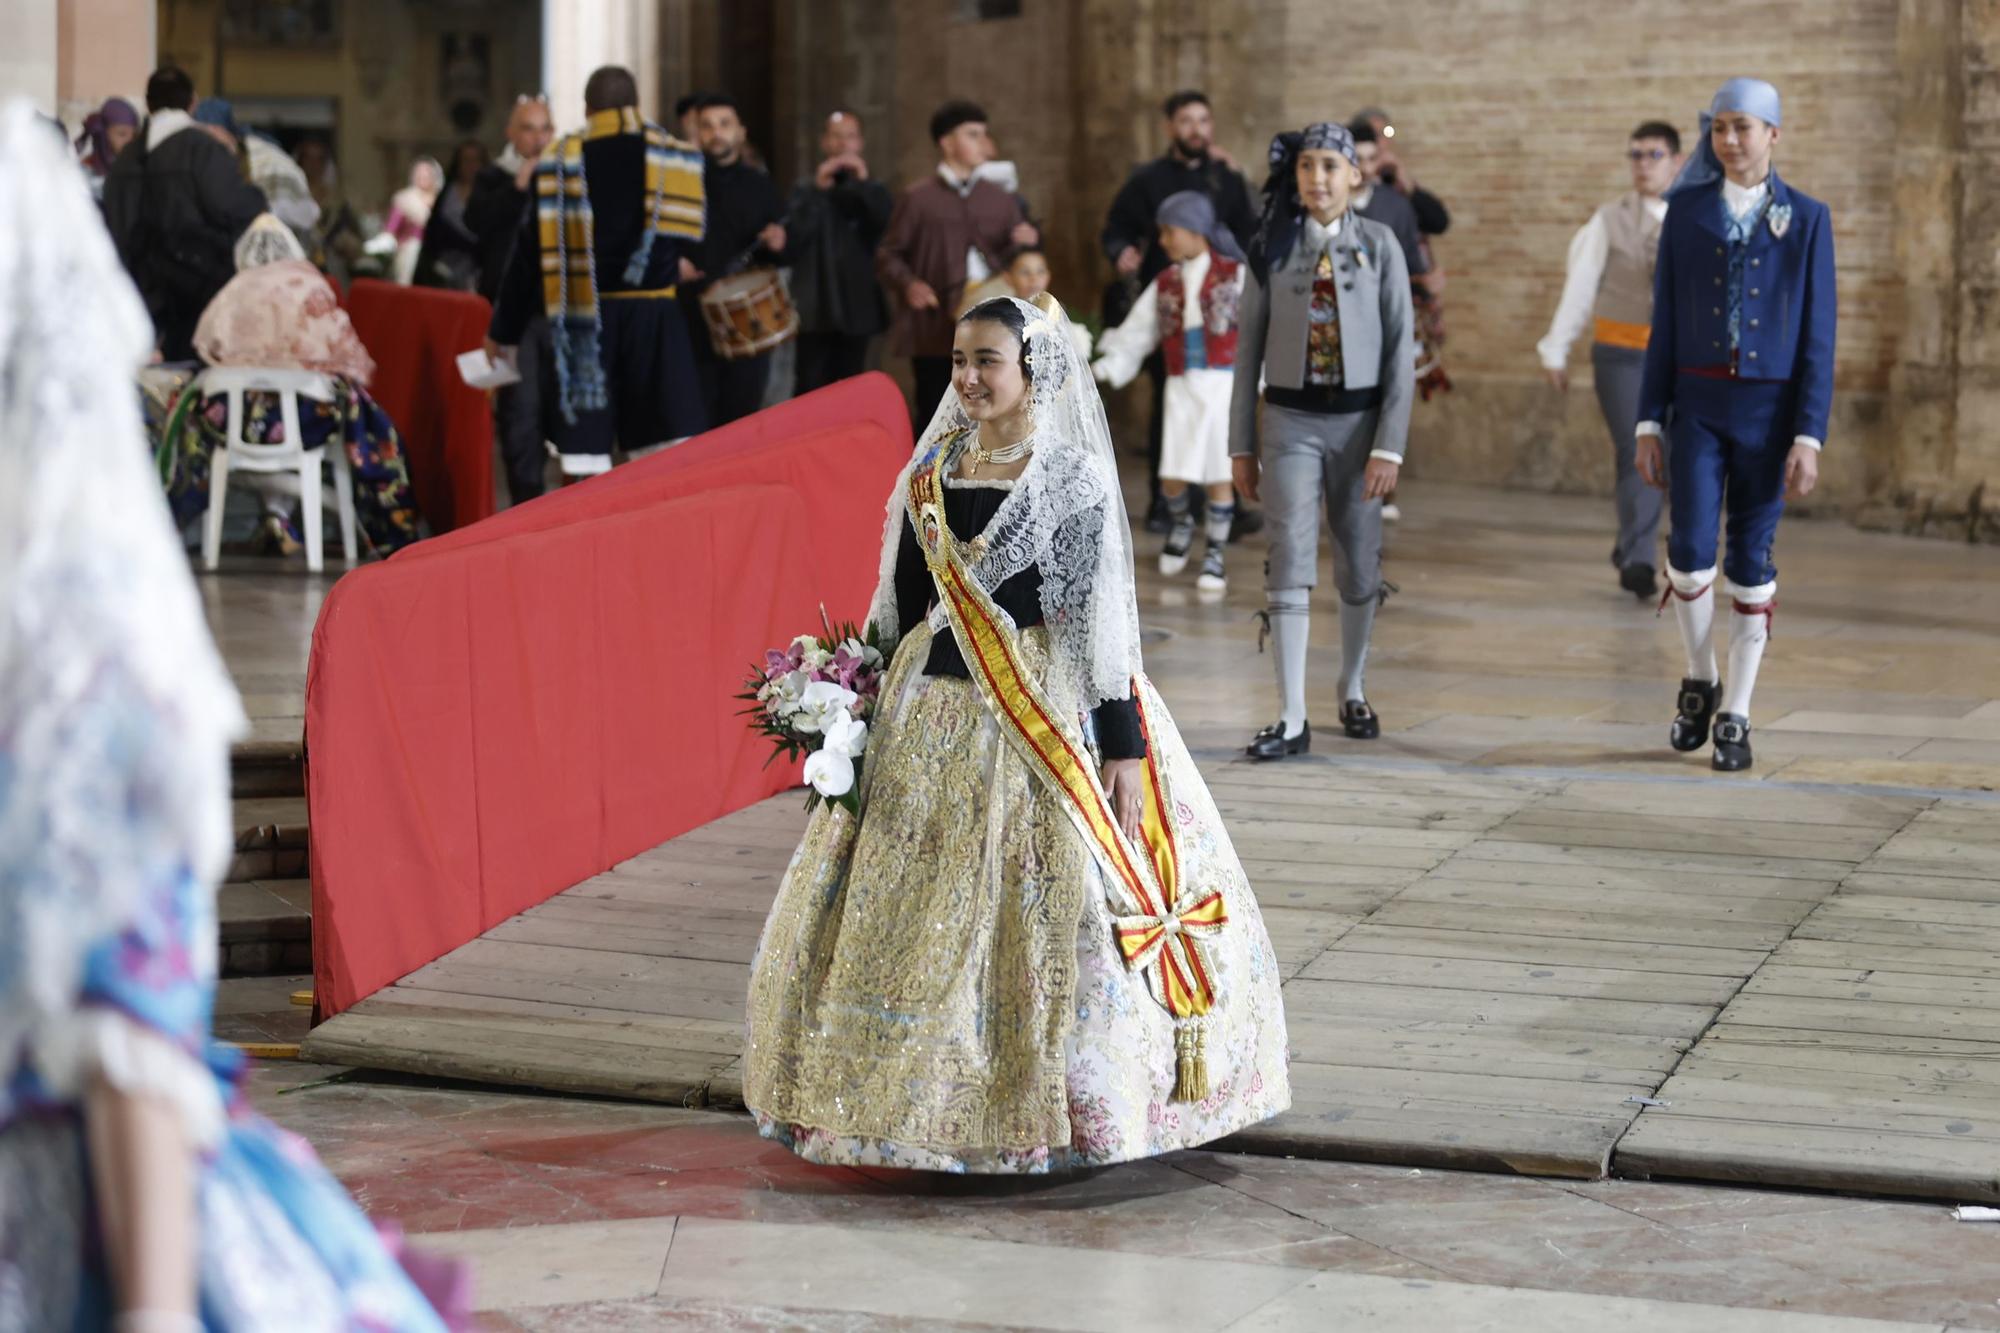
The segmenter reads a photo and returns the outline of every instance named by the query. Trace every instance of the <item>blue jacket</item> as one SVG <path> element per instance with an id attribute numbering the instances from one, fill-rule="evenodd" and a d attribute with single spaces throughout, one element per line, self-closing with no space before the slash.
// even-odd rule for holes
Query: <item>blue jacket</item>
<path id="1" fill-rule="evenodd" d="M 1830 210 L 1823 203 L 1786 186 L 1773 171 L 1768 211 L 1748 241 L 1737 369 L 1741 379 L 1790 380 L 1796 389 L 1793 433 L 1825 441 L 1832 398 L 1836 326 L 1835 264 Z M 1663 225 L 1656 262 L 1653 325 L 1645 359 L 1638 419 L 1667 422 L 1681 370 L 1728 367 L 1727 220 L 1721 181 L 1675 198 Z M 1781 237 L 1772 228 L 1790 210 Z"/>

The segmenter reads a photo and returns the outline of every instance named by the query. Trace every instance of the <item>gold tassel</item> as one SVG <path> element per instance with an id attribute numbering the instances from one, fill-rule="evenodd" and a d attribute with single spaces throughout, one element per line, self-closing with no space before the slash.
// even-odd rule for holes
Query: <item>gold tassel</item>
<path id="1" fill-rule="evenodd" d="M 1201 1028 L 1190 1023 L 1176 1027 L 1175 1037 L 1176 1057 L 1176 1081 L 1169 1099 L 1174 1102 L 1191 1103 L 1207 1100 L 1209 1094 L 1207 1069 Z"/>

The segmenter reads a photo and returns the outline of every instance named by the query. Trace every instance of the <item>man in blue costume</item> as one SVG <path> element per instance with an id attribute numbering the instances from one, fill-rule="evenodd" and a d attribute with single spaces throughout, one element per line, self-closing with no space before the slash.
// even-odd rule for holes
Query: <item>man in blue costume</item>
<path id="1" fill-rule="evenodd" d="M 1724 84 L 1701 119 L 1703 142 L 1667 196 L 1671 203 L 1659 243 L 1652 325 L 1643 374 L 1634 463 L 1643 477 L 1656 487 L 1670 476 L 1669 599 L 1674 600 L 1688 660 L 1669 741 L 1677 751 L 1696 751 L 1714 737 L 1713 768 L 1733 772 L 1751 766 L 1749 704 L 1777 602 L 1772 549 L 1787 493 L 1805 497 L 1814 489 L 1831 406 L 1836 328 L 1835 267 L 1831 215 L 1826 205 L 1784 184 L 1770 165 L 1782 122 L 1779 93 L 1764 81 L 1739 77 Z M 1715 651 L 1717 513 L 1725 516 L 1722 589 L 1731 599 L 1725 683 Z M 1671 444 L 1662 467 L 1662 436 L 1669 431 Z"/>

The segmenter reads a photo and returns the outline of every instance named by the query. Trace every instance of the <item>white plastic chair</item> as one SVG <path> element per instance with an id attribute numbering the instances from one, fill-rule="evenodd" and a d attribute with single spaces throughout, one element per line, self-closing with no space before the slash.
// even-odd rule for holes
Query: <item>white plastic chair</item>
<path id="1" fill-rule="evenodd" d="M 335 436 L 331 447 L 303 447 L 299 406 L 300 397 L 331 403 L 337 394 L 332 378 L 322 373 L 295 369 L 232 367 L 213 367 L 202 372 L 188 391 L 225 396 L 227 407 L 223 444 L 211 455 L 209 491 L 202 546 L 205 569 L 212 571 L 218 567 L 228 479 L 231 472 L 298 473 L 307 568 L 317 574 L 323 567 L 321 464 L 331 458 L 344 560 L 352 568 L 358 555 L 352 476 L 344 439 Z M 285 441 L 279 444 L 259 444 L 245 440 L 245 393 L 266 392 L 278 396 Z"/>

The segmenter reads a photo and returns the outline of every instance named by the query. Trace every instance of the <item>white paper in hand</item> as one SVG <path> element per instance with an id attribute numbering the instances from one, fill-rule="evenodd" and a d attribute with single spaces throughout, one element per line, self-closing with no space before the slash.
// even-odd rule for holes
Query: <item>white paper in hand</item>
<path id="1" fill-rule="evenodd" d="M 470 387 L 482 390 L 496 389 L 519 383 L 521 377 L 511 362 L 503 360 L 496 362 L 489 358 L 483 348 L 476 348 L 459 355 L 456 360 L 462 379 Z"/>

